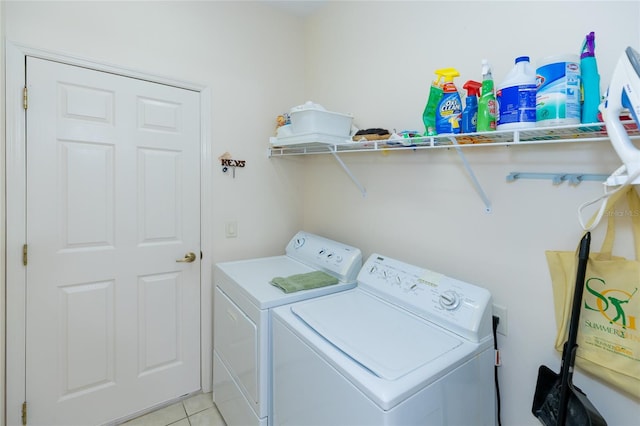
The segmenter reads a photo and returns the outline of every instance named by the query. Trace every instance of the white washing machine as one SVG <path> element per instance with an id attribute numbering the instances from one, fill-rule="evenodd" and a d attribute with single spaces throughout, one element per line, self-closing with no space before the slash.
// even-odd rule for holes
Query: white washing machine
<path id="1" fill-rule="evenodd" d="M 214 299 L 214 374 L 213 391 L 215 403 L 228 425 L 239 426 L 259 425 L 265 426 L 274 424 L 269 417 L 271 406 L 270 394 L 271 384 L 271 310 L 275 307 L 350 289 L 356 285 L 357 275 L 362 265 L 362 256 L 359 249 L 309 233 L 298 232 L 288 244 L 285 255 L 220 263 L 215 266 L 214 273 L 215 292 Z M 327 273 L 340 280 L 337 284 L 306 290 L 287 293 L 269 283 L 274 278 L 308 273 L 319 270 Z"/>
<path id="2" fill-rule="evenodd" d="M 358 286 L 351 290 L 274 309 L 273 316 L 273 423 L 279 426 L 374 425 L 491 425 L 495 424 L 494 362 L 491 295 L 487 290 L 437 273 L 375 254 L 367 260 L 358 276 Z"/>

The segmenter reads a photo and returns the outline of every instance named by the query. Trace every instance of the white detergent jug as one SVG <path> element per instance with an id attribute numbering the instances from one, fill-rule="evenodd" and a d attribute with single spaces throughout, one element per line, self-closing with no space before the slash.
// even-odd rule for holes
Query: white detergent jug
<path id="1" fill-rule="evenodd" d="M 497 129 L 501 130 L 518 129 L 535 127 L 536 123 L 536 73 L 531 64 L 528 56 L 521 56 L 515 59 L 515 65 L 498 87 L 496 94 L 499 114 L 497 124 Z"/>

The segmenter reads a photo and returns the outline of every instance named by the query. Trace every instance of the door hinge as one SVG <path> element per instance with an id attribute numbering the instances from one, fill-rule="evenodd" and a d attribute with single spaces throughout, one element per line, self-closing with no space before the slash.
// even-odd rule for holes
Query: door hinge
<path id="1" fill-rule="evenodd" d="M 28 90 L 26 86 L 24 86 L 23 91 L 23 107 L 26 111 L 28 108 Z"/>
<path id="2" fill-rule="evenodd" d="M 26 266 L 27 266 L 28 260 L 28 245 L 26 244 L 24 244 L 22 250 L 22 255 L 23 265 Z"/>
<path id="3" fill-rule="evenodd" d="M 27 425 L 27 403 L 25 400 L 22 405 L 22 416 L 21 414 L 22 421 L 22 425 L 25 426 Z"/>

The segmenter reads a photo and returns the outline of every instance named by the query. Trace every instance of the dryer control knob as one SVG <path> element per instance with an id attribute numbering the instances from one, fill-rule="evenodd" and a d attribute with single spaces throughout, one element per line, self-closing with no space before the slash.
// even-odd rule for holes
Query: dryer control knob
<path id="1" fill-rule="evenodd" d="M 455 310 L 459 306 L 460 302 L 459 296 L 452 290 L 447 290 L 440 295 L 439 300 L 440 304 L 444 309 L 449 310 Z"/>

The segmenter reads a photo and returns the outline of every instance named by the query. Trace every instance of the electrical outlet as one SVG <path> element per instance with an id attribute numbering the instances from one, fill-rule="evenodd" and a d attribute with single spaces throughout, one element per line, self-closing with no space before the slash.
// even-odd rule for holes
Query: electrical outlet
<path id="1" fill-rule="evenodd" d="M 499 321 L 496 332 L 504 336 L 507 336 L 508 327 L 507 326 L 507 308 L 503 306 L 494 304 L 493 307 L 493 316 L 499 317 Z"/>

